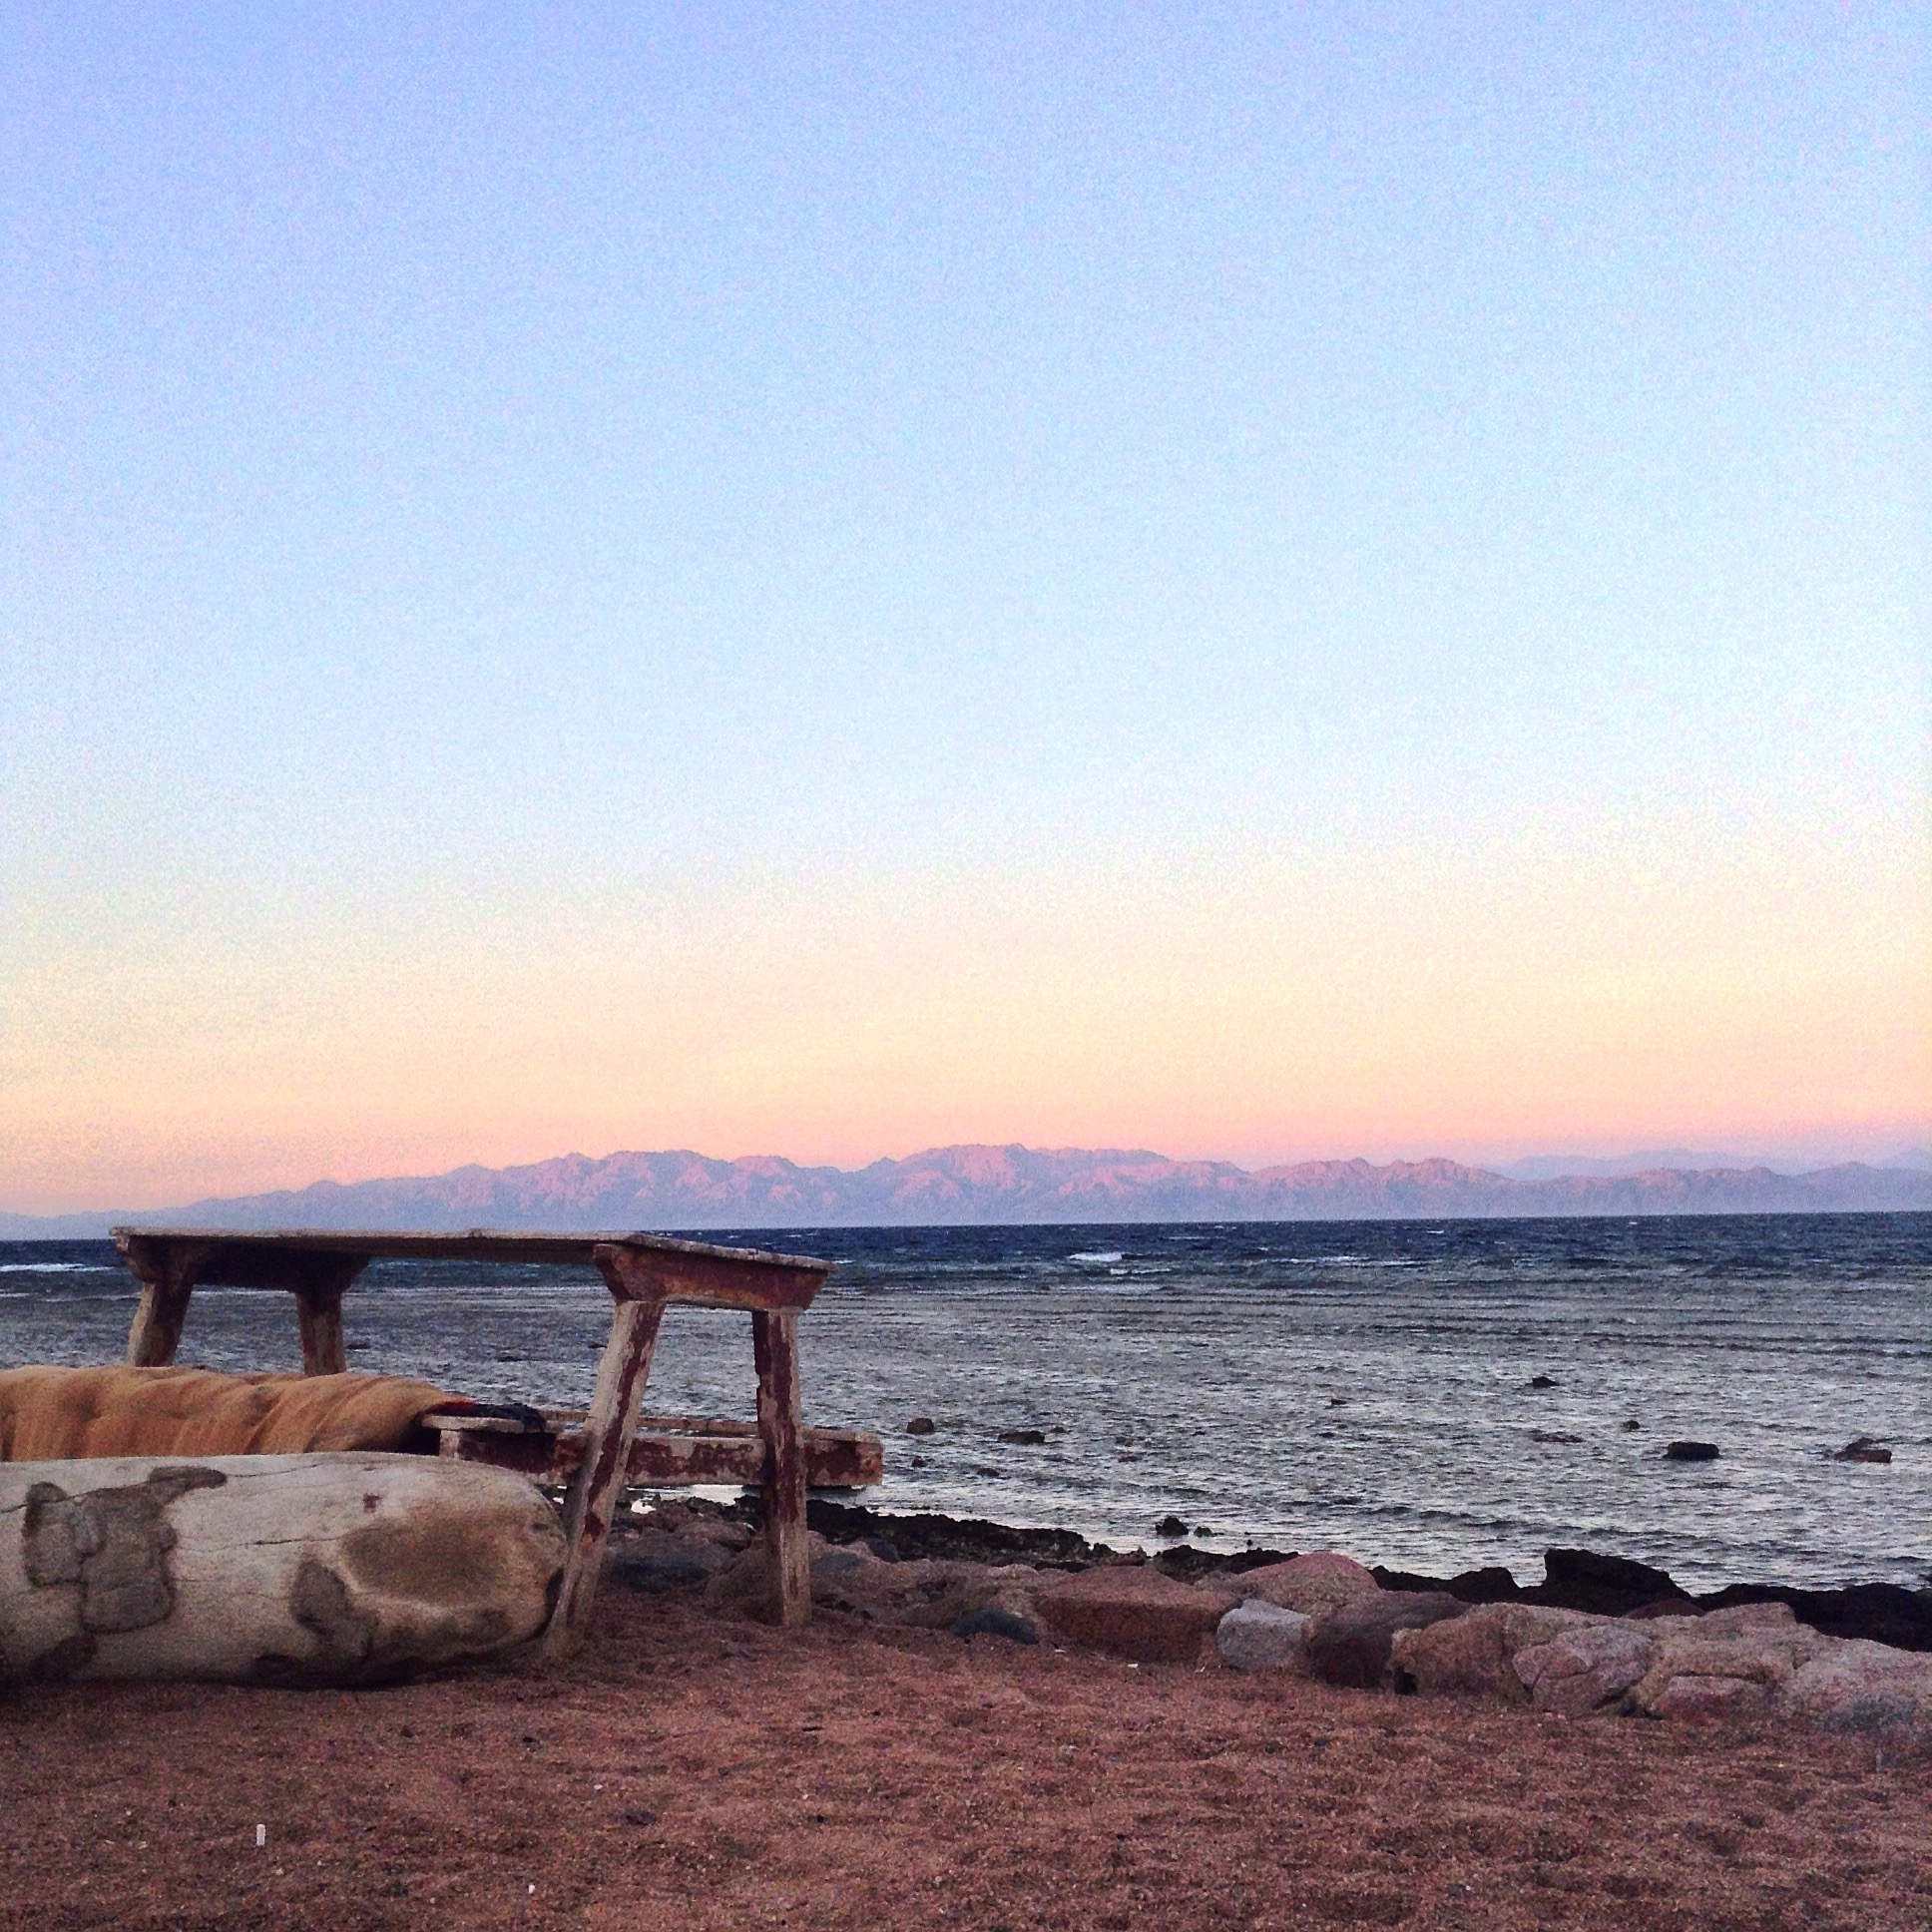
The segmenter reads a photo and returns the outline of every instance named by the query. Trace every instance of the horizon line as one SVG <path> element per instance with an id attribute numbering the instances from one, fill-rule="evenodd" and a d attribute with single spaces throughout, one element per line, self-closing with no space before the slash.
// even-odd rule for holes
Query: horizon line
<path id="1" fill-rule="evenodd" d="M 1226 1158 L 1172 1156 L 1148 1147 L 1035 1147 L 1021 1141 L 936 1143 L 902 1156 L 883 1155 L 849 1168 L 767 1152 L 718 1157 L 693 1148 L 619 1148 L 598 1157 L 577 1151 L 494 1166 L 473 1160 L 432 1173 L 378 1174 L 342 1182 L 326 1176 L 302 1184 L 218 1195 L 150 1208 L 83 1207 L 48 1210 L 0 1208 L 0 1218 L 9 1221 L 66 1221 L 127 1216 L 136 1218 L 331 1191 L 441 1183 L 466 1174 L 501 1176 L 578 1161 L 594 1168 L 628 1158 L 647 1160 L 682 1158 L 731 1169 L 772 1162 L 800 1173 L 856 1178 L 877 1169 L 906 1167 L 934 1157 L 967 1154 L 1022 1155 L 1043 1158 L 1087 1157 L 1099 1161 L 1154 1161 L 1174 1168 L 1217 1170 L 1251 1179 L 1312 1169 L 1360 1167 L 1374 1173 L 1439 1167 L 1517 1187 L 1535 1187 L 1569 1181 L 1633 1180 L 1664 1172 L 1701 1176 L 1766 1174 L 1792 1181 L 1844 1169 L 1932 1174 L 1932 1151 L 1914 1144 L 1878 1159 L 1800 1157 L 1807 1165 L 1778 1167 L 1770 1157 L 1677 1148 L 1638 1149 L 1624 1155 L 1519 1154 L 1492 1166 L 1444 1153 L 1376 1160 L 1363 1154 L 1315 1156 L 1248 1167 Z M 1534 1177 L 1513 1175 L 1507 1169 L 1535 1164 L 1549 1170 Z M 1629 1165 L 1650 1160 L 1657 1164 L 1640 1170 Z M 1558 1162 L 1575 1162 L 1576 1168 L 1556 1169 Z M 1604 1173 L 1612 1167 L 1628 1170 L 1619 1176 Z"/>

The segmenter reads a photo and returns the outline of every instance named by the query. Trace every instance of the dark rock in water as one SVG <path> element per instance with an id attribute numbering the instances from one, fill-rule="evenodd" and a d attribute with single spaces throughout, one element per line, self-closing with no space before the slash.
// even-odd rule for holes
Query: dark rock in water
<path id="1" fill-rule="evenodd" d="M 1457 1574 L 1443 1587 L 1448 1594 L 1465 1603 L 1492 1603 L 1517 1601 L 1523 1594 L 1510 1569 L 1503 1566 L 1486 1566 Z"/>
<path id="2" fill-rule="evenodd" d="M 1249 1549 L 1238 1553 L 1222 1554 L 1201 1549 L 1190 1544 L 1180 1544 L 1163 1550 L 1153 1560 L 1154 1565 L 1168 1576 L 1192 1583 L 1210 1577 L 1232 1577 L 1248 1571 L 1289 1562 L 1296 1553 L 1264 1549 Z"/>
<path id="3" fill-rule="evenodd" d="M 1690 1599 L 1668 1573 L 1633 1560 L 1576 1549 L 1551 1548 L 1545 1552 L 1545 1583 L 1522 1594 L 1528 1602 L 1619 1617 L 1644 1606 L 1669 1598 L 1682 1610 L 1690 1608 Z"/>
<path id="4" fill-rule="evenodd" d="M 926 1416 L 920 1416 L 912 1419 L 907 1423 L 905 1431 L 908 1435 L 919 1436 L 932 1435 L 936 1430 L 936 1424 L 933 1418 Z"/>
<path id="5" fill-rule="evenodd" d="M 1643 1426 L 1639 1420 L 1633 1418 L 1625 1420 L 1621 1427 L 1626 1432 L 1640 1432 Z"/>
<path id="6" fill-rule="evenodd" d="M 1164 1538 L 1186 1538 L 1189 1534 L 1189 1526 L 1176 1515 L 1170 1514 L 1159 1521 L 1155 1527 L 1155 1535 Z"/>
<path id="7" fill-rule="evenodd" d="M 1539 1374 L 1531 1378 L 1528 1386 L 1532 1389 L 1547 1389 L 1559 1386 L 1556 1379 L 1546 1374 Z"/>
<path id="8" fill-rule="evenodd" d="M 1666 1459 L 1677 1461 L 1706 1461 L 1718 1459 L 1720 1453 L 1719 1447 L 1711 1443 L 1687 1439 L 1670 1442 L 1663 1453 Z"/>
<path id="9" fill-rule="evenodd" d="M 1546 1444 L 1571 1445 L 1580 1444 L 1584 1439 L 1578 1434 L 1561 1431 L 1534 1429 L 1530 1432 L 1531 1440 Z"/>
<path id="10" fill-rule="evenodd" d="M 693 1558 L 630 1553 L 611 1556 L 604 1565 L 603 1578 L 624 1588 L 650 1595 L 662 1595 L 676 1589 L 701 1587 L 710 1581 L 713 1569 Z"/>
<path id="11" fill-rule="evenodd" d="M 1412 1593 L 1381 1590 L 1343 1604 L 1314 1623 L 1306 1640 L 1306 1655 L 1311 1674 L 1319 1680 L 1345 1688 L 1376 1689 L 1388 1682 L 1392 1639 L 1397 1630 L 1422 1628 L 1463 1614 L 1468 1606 L 1443 1592 Z"/>
<path id="12" fill-rule="evenodd" d="M 1895 1584 L 1873 1583 L 1832 1590 L 1810 1590 L 1780 1586 L 1736 1585 L 1694 1600 L 1698 1611 L 1722 1609 L 1742 1604 L 1778 1602 L 1788 1606 L 1798 1621 L 1832 1637 L 1865 1639 L 1905 1650 L 1932 1653 L 1932 1589 L 1911 1590 Z"/>
<path id="13" fill-rule="evenodd" d="M 957 1639 L 968 1640 L 981 1635 L 997 1637 L 1029 1647 L 1038 1643 L 1038 1633 L 1029 1621 L 1011 1612 L 990 1606 L 961 1617 L 950 1628 L 950 1634 Z"/>
<path id="14" fill-rule="evenodd" d="M 1032 1428 L 1005 1430 L 999 1433 L 998 1439 L 1001 1443 L 1023 1446 L 1043 1446 L 1048 1438 L 1043 1430 Z"/>
<path id="15" fill-rule="evenodd" d="M 1469 1605 L 1520 1601 L 1524 1594 L 1511 1572 L 1504 1566 L 1490 1566 L 1465 1572 L 1446 1580 L 1423 1574 L 1392 1570 L 1379 1565 L 1371 1567 L 1371 1574 L 1383 1591 L 1410 1593 L 1443 1593 Z"/>
<path id="16" fill-rule="evenodd" d="M 1889 1464 L 1892 1460 L 1892 1450 L 1874 1438 L 1862 1435 L 1855 1438 L 1834 1454 L 1832 1459 L 1841 1462 L 1853 1462 L 1877 1464 Z"/>
<path id="17" fill-rule="evenodd" d="M 1003 1473 L 996 1465 L 981 1465 L 973 1466 L 973 1474 L 984 1477 L 998 1477 Z"/>
<path id="18" fill-rule="evenodd" d="M 1216 1533 L 1212 1528 L 1204 1524 L 1197 1524 L 1192 1531 L 1192 1535 L 1197 1538 L 1212 1538 Z"/>
<path id="19" fill-rule="evenodd" d="M 828 1501 L 814 1496 L 807 1499 L 807 1526 L 837 1545 L 876 1538 L 889 1543 L 901 1561 L 928 1559 L 977 1562 L 998 1565 L 1024 1562 L 1044 1568 L 1084 1567 L 1109 1560 L 1116 1553 L 1106 1545 L 1093 1544 L 1069 1530 L 1016 1528 L 981 1519 L 956 1519 L 938 1512 L 898 1514 Z M 756 1522 L 756 1499 L 749 1499 L 726 1512 L 748 1522 Z"/>

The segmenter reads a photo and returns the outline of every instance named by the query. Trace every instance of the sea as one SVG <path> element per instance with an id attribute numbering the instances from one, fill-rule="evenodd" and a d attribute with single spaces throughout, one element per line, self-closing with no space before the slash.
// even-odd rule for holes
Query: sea
<path id="1" fill-rule="evenodd" d="M 1586 1547 L 1664 1567 L 1684 1586 L 1932 1582 L 1932 1214 L 1692 1217 L 707 1231 L 697 1238 L 817 1254 L 838 1265 L 800 1326 L 807 1422 L 878 1430 L 887 1448 L 875 1505 L 1070 1529 L 1120 1548 L 1162 1548 L 1177 1520 L 1203 1549 L 1341 1549 L 1365 1561 L 1442 1576 L 1491 1564 L 1536 1582 L 1548 1546 Z M 583 1406 L 608 1329 L 609 1295 L 589 1269 L 376 1261 L 344 1300 L 350 1367 L 417 1376 L 480 1398 Z M 0 1243 L 0 1364 L 119 1360 L 136 1288 L 109 1242 Z M 752 1414 L 750 1324 L 743 1314 L 674 1308 L 659 1343 L 646 1405 L 651 1413 Z M 293 1306 L 281 1292 L 203 1287 L 191 1306 L 179 1359 L 225 1370 L 298 1366 Z M 1890 1464 L 1836 1462 L 1832 1454 L 1860 1435 L 1891 1447 Z M 1716 1461 L 1670 1461 L 1664 1448 L 1681 1437 L 1716 1444 Z M 1044 1443 L 1002 1443 L 1001 1433 L 1038 1430 Z"/>

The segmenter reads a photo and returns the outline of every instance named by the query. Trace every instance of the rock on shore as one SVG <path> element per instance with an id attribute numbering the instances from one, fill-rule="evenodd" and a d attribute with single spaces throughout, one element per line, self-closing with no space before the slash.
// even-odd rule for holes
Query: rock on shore
<path id="1" fill-rule="evenodd" d="M 1145 1565 L 1114 1565 L 1059 1579 L 1038 1595 L 1039 1612 L 1054 1633 L 1072 1644 L 1143 1663 L 1192 1663 L 1201 1654 L 1204 1642 L 1240 1599 L 1231 1591 L 1190 1588 Z"/>
<path id="2" fill-rule="evenodd" d="M 1511 1605 L 1473 1608 L 1452 1621 L 1396 1633 L 1391 1646 L 1391 1670 L 1420 1693 L 1496 1696 L 1572 1717 L 1600 1711 L 1694 1721 L 1721 1718 L 1780 1718 L 1828 1730 L 1886 1733 L 1932 1748 L 1932 1657 L 1869 1642 L 1834 1638 L 1800 1625 L 1785 1604 L 1756 1604 L 1693 1615 L 1635 1620 Z"/>
<path id="3" fill-rule="evenodd" d="M 1312 1620 L 1303 1614 L 1257 1600 L 1240 1604 L 1221 1617 L 1215 1632 L 1216 1647 L 1222 1662 L 1232 1669 L 1243 1671 L 1278 1669 L 1305 1670 L 1307 1634 Z"/>

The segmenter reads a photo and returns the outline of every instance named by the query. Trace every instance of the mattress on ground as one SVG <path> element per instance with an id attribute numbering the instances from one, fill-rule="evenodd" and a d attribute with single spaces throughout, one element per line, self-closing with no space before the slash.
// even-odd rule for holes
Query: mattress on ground
<path id="1" fill-rule="evenodd" d="M 426 1383 L 403 1378 L 347 1373 L 313 1376 L 288 1373 L 233 1374 L 187 1367 L 116 1367 L 27 1366 L 0 1371 L 0 1460 L 13 1462 L 138 1455 L 293 1454 L 314 1451 L 392 1451 L 427 1447 L 420 1425 L 428 1411 L 472 1406 Z"/>

